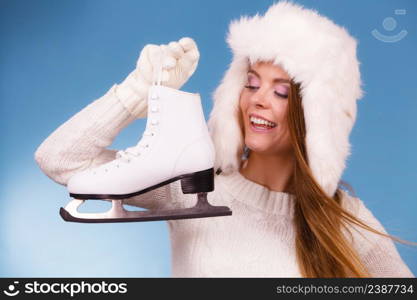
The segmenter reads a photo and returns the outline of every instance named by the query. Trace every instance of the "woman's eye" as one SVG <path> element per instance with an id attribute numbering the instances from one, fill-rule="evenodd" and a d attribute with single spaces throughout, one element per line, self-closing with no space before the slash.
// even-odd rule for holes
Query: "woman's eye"
<path id="1" fill-rule="evenodd" d="M 283 85 L 277 85 L 275 88 L 275 89 L 274 93 L 278 96 L 282 98 L 288 98 L 288 96 L 289 88 L 287 86 Z"/>
<path id="2" fill-rule="evenodd" d="M 253 90 L 260 88 L 256 86 L 246 85 L 245 88 L 252 90 Z"/>
<path id="3" fill-rule="evenodd" d="M 274 93 L 278 96 L 282 98 L 288 98 L 288 94 L 282 94 L 275 91 Z"/>
<path id="4" fill-rule="evenodd" d="M 285 98 L 285 99 L 288 98 L 288 94 L 283 94 L 276 91 L 274 91 L 274 94 L 278 96 L 278 97 Z M 250 90 L 255 90 L 260 88 L 258 86 L 246 85 L 245 84 L 245 88 L 249 89 Z"/>

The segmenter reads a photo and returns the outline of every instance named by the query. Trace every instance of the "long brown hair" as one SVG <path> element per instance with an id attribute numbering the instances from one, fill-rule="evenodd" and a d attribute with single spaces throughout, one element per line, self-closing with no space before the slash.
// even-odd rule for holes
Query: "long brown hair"
<path id="1" fill-rule="evenodd" d="M 299 84 L 292 83 L 289 98 L 287 118 L 295 157 L 294 171 L 289 185 L 295 196 L 294 219 L 294 224 L 296 231 L 296 256 L 303 277 L 370 277 L 369 273 L 355 250 L 345 237 L 343 230 L 350 232 L 349 225 L 357 225 L 372 232 L 403 243 L 409 243 L 389 235 L 375 230 L 361 221 L 342 207 L 342 192 L 339 185 L 333 198 L 327 196 L 314 179 L 309 166 L 305 143 L 306 129 Z"/>

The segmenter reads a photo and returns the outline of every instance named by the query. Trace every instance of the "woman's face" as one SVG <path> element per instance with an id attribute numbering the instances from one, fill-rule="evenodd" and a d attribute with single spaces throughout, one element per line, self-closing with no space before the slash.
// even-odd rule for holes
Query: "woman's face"
<path id="1" fill-rule="evenodd" d="M 250 66 L 247 75 L 247 81 L 240 95 L 240 106 L 244 128 L 244 133 L 245 143 L 248 148 L 257 153 L 267 155 L 274 155 L 289 151 L 291 147 L 289 132 L 286 120 L 286 116 L 290 89 L 290 76 L 280 67 L 268 62 L 259 62 Z"/>

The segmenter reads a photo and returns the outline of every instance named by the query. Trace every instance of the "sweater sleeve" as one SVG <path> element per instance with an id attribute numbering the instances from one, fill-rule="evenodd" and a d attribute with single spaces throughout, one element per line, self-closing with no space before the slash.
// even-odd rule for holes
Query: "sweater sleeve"
<path id="1" fill-rule="evenodd" d="M 117 85 L 113 85 L 102 97 L 91 103 L 59 127 L 48 137 L 42 143 L 35 152 L 35 159 L 40 168 L 49 178 L 62 185 L 66 186 L 69 179 L 75 174 L 81 171 L 99 166 L 115 159 L 117 150 L 107 149 L 119 132 L 138 117 L 146 115 L 147 106 L 144 100 L 137 99 L 133 102 L 133 95 L 126 94 L 122 100 L 119 96 L 123 93 L 116 93 Z M 146 208 L 153 208 L 167 205 L 171 199 L 171 194 L 169 184 L 130 199 L 128 204 Z"/>
<path id="2" fill-rule="evenodd" d="M 402 259 L 392 239 L 374 233 L 355 225 L 351 231 L 354 239 L 353 243 L 359 254 L 362 261 L 372 277 L 415 277 Z M 348 210 L 366 224 L 375 229 L 383 233 L 387 234 L 387 232 L 383 226 L 372 213 L 359 198 L 348 196 L 348 201 L 347 206 Z"/>

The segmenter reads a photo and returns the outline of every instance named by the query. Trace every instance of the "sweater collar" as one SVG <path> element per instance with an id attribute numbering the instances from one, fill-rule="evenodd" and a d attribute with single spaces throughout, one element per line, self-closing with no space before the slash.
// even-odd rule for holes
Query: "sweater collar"
<path id="1" fill-rule="evenodd" d="M 236 201 L 243 202 L 247 205 L 264 211 L 271 214 L 283 215 L 293 218 L 293 208 L 295 195 L 283 192 L 273 191 L 262 185 L 252 181 L 243 176 L 238 170 L 230 174 L 221 174 L 217 176 L 219 181 L 223 186 L 233 197 Z"/>

